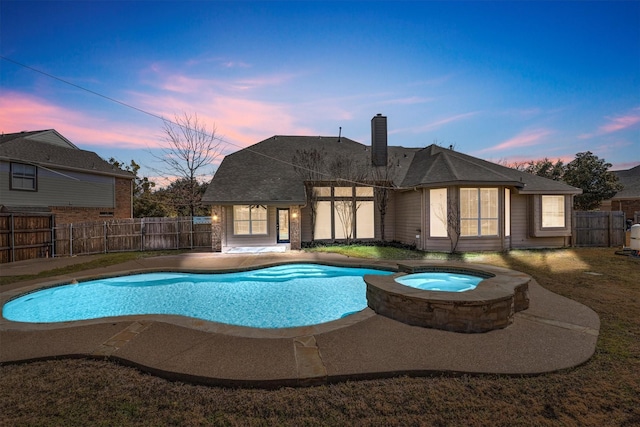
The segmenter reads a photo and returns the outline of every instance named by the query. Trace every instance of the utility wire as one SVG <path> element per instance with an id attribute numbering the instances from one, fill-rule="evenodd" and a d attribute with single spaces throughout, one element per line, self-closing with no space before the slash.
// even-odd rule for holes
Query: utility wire
<path id="1" fill-rule="evenodd" d="M 47 77 L 99 97 L 136 111 L 179 127 L 186 127 L 181 124 L 156 114 L 130 104 L 76 84 L 52 74 L 22 63 L 0 54 L 1 59 L 34 72 L 41 74 Z M 220 137 L 202 132 L 197 129 L 190 129 L 208 137 L 216 139 L 222 143 L 230 145 L 240 149 L 244 149 L 255 154 L 262 156 L 271 160 L 291 166 L 298 169 L 318 174 L 333 180 L 370 187 L 384 189 L 399 189 L 395 187 L 384 186 L 341 178 L 332 178 L 330 174 L 325 172 L 315 170 L 280 159 L 254 150 L 249 147 L 243 147 L 239 145 Z"/>

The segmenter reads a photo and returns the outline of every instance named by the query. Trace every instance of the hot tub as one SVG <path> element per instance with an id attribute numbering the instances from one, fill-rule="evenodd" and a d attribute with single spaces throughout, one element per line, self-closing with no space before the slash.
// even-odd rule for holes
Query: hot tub
<path id="1" fill-rule="evenodd" d="M 528 287 L 531 277 L 521 272 L 497 267 L 482 265 L 471 266 L 460 263 L 431 263 L 418 262 L 414 263 L 399 264 L 400 273 L 382 277 L 368 275 L 364 277 L 367 287 L 367 305 L 379 314 L 410 325 L 433 328 L 456 332 L 473 333 L 484 332 L 507 327 L 512 323 L 514 313 L 528 308 L 529 304 Z M 482 279 L 475 288 L 462 292 L 453 292 L 438 290 L 426 290 L 404 285 L 398 282 L 405 275 L 426 272 L 444 272 L 478 276 Z"/>

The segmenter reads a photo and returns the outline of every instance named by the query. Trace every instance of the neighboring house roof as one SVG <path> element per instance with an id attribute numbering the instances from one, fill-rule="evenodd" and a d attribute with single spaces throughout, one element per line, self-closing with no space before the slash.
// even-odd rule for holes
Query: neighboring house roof
<path id="1" fill-rule="evenodd" d="M 130 179 L 135 178 L 133 174 L 113 166 L 93 152 L 80 149 L 54 130 L 24 132 L 0 135 L 0 160 L 27 163 L 46 168 L 53 168 L 89 172 L 95 174 L 116 176 Z"/>
<path id="2" fill-rule="evenodd" d="M 330 164 L 333 159 L 346 158 L 367 166 L 370 180 L 375 180 L 374 168 L 371 164 L 371 148 L 345 137 L 274 136 L 225 157 L 215 174 L 202 200 L 212 204 L 273 204 L 277 203 L 302 204 L 306 202 L 304 182 L 293 166 L 292 161 L 296 152 L 313 149 L 321 150 L 325 155 L 325 164 Z M 512 169 L 434 145 L 422 149 L 388 146 L 389 171 L 393 182 L 399 190 L 423 187 L 435 187 L 445 185 L 505 185 L 517 187 L 522 194 L 580 194 L 581 190 L 566 184 Z M 327 181 L 331 180 L 331 176 L 327 175 Z"/>
<path id="3" fill-rule="evenodd" d="M 613 172 L 618 178 L 623 187 L 623 189 L 617 193 L 612 199 L 614 200 L 625 199 L 640 199 L 640 165 L 627 170 L 613 171 Z"/>

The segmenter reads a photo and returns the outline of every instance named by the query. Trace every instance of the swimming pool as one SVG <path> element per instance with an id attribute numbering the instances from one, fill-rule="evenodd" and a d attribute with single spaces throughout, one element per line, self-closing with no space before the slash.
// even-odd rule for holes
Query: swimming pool
<path id="1" fill-rule="evenodd" d="M 23 295 L 6 303 L 2 312 L 4 319 L 18 322 L 39 323 L 52 323 L 131 315 L 158 314 L 179 315 L 227 324 L 260 328 L 285 328 L 320 324 L 341 318 L 367 308 L 365 275 L 390 275 L 391 271 L 363 268 L 341 267 L 313 264 L 288 264 L 243 272 L 206 274 L 198 273 L 149 273 L 95 280 L 58 286 Z"/>

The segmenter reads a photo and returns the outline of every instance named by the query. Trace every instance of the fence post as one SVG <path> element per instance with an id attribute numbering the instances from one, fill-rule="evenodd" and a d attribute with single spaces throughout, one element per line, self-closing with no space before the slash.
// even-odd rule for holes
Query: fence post
<path id="1" fill-rule="evenodd" d="M 70 256 L 73 256 L 73 223 L 70 223 L 69 226 L 69 237 L 70 247 L 69 252 Z"/>
<path id="2" fill-rule="evenodd" d="M 52 214 L 50 217 L 51 237 L 51 257 L 55 259 L 55 218 Z"/>
<path id="3" fill-rule="evenodd" d="M 103 230 L 104 248 L 104 253 L 108 253 L 107 247 L 108 243 L 107 230 L 107 225 L 106 221 L 103 221 Z"/>
<path id="4" fill-rule="evenodd" d="M 141 243 L 140 250 L 141 252 L 144 251 L 144 218 L 141 218 L 140 223 L 140 239 Z"/>
<path id="5" fill-rule="evenodd" d="M 611 211 L 608 211 L 608 216 L 607 214 L 608 220 L 608 247 L 612 247 L 613 233 L 613 216 Z"/>
<path id="6" fill-rule="evenodd" d="M 15 260 L 15 243 L 14 230 L 15 226 L 14 221 L 14 215 L 10 213 L 10 246 L 11 250 L 10 253 L 11 261 L 9 262 L 14 262 Z"/>
<path id="7" fill-rule="evenodd" d="M 571 234 L 571 247 L 576 247 L 577 228 L 576 223 L 577 218 L 576 211 L 572 209 L 572 213 Z"/>

